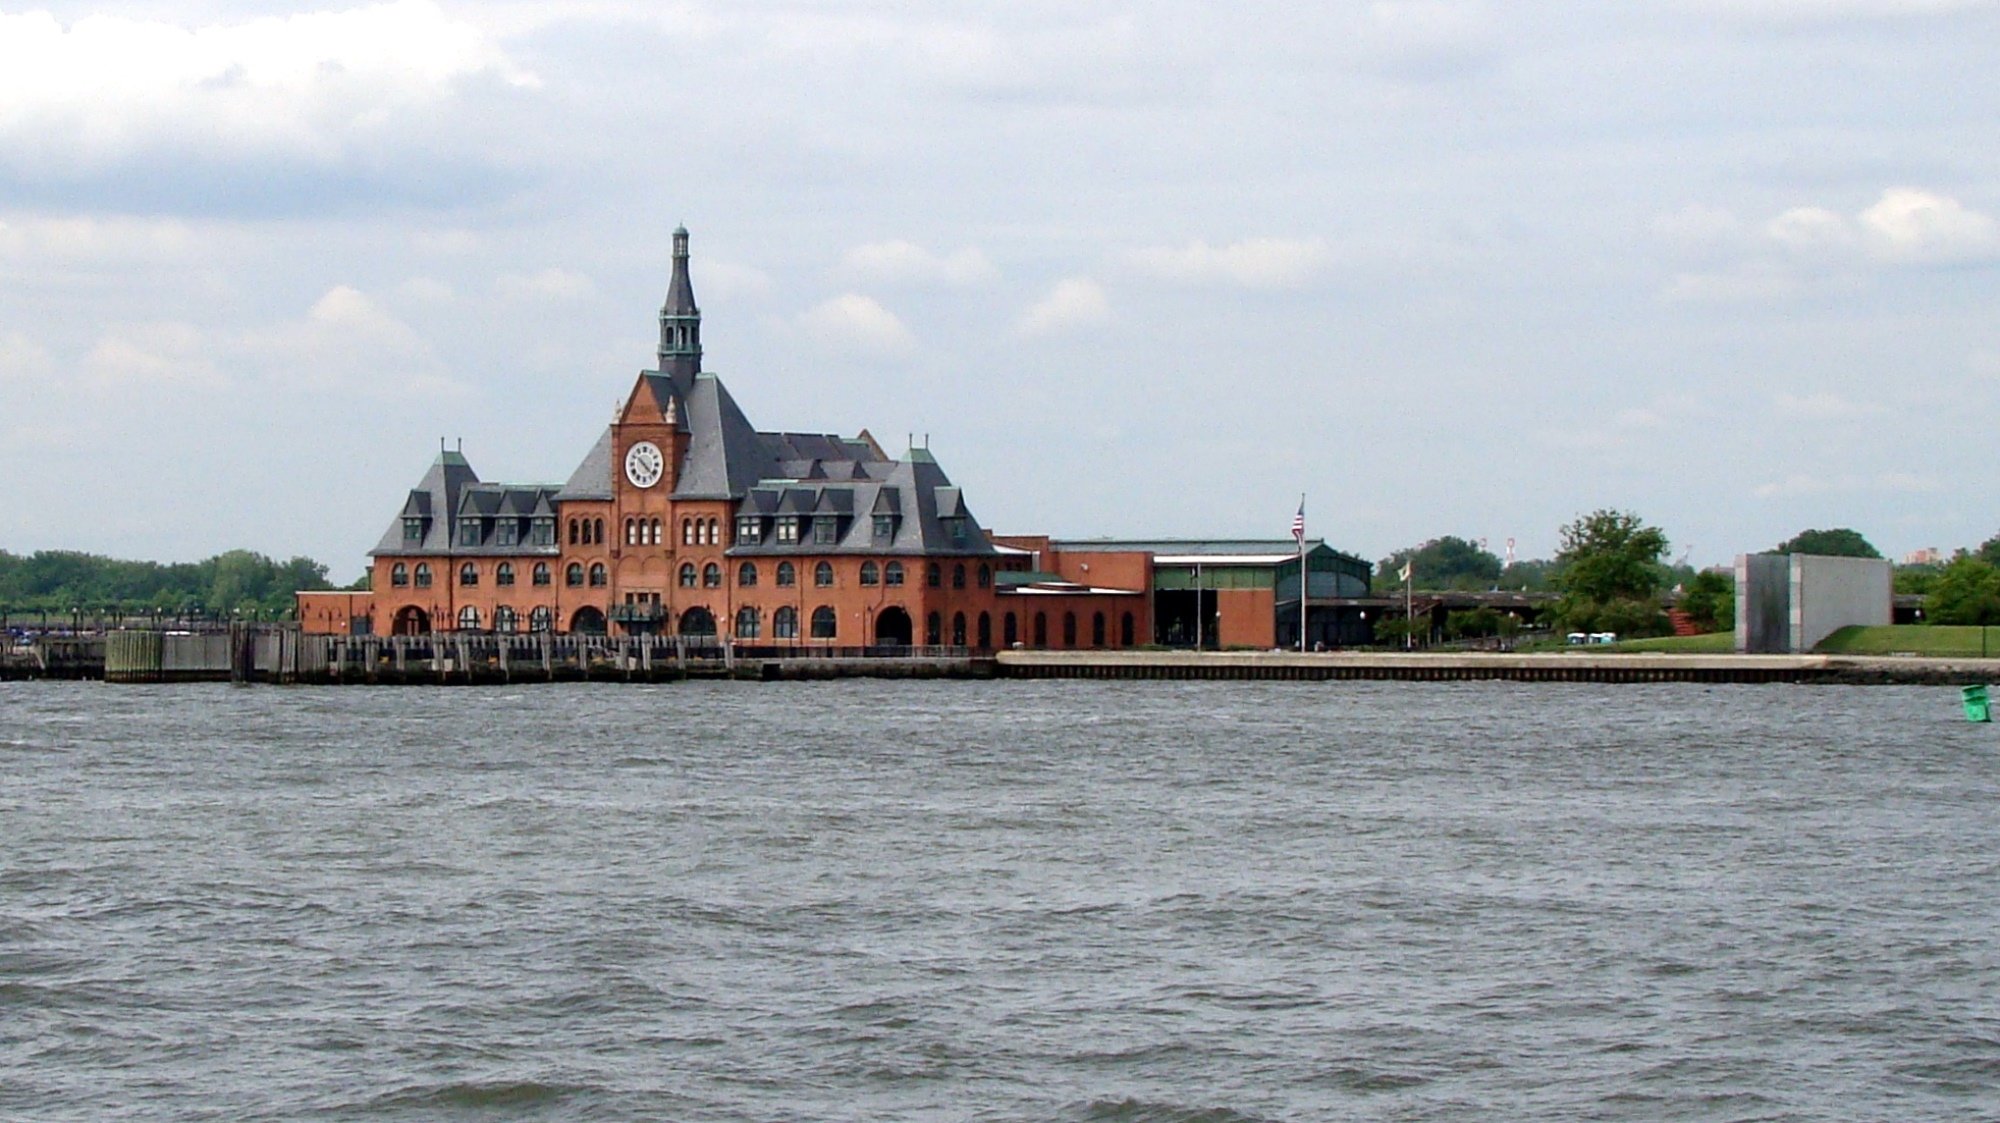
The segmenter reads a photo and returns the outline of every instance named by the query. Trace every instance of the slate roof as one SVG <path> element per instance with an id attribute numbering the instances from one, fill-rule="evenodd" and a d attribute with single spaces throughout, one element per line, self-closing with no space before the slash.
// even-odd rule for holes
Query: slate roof
<path id="1" fill-rule="evenodd" d="M 462 453 L 444 450 L 411 492 L 402 508 L 370 556 L 524 554 L 557 554 L 556 546 L 530 546 L 531 518 L 554 518 L 557 487 L 543 484 L 482 483 Z M 474 516 L 482 520 L 482 541 L 476 546 L 459 546 L 458 519 Z M 519 540 L 515 545 L 498 545 L 498 520 L 515 520 Z M 404 519 L 412 517 L 424 519 L 422 537 L 412 542 L 404 538 Z"/>

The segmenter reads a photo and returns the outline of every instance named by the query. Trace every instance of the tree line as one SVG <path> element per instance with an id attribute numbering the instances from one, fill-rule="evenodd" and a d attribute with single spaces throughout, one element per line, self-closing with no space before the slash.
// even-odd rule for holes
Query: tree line
<path id="1" fill-rule="evenodd" d="M 285 616 L 292 611 L 296 591 L 330 589 L 325 566 L 301 555 L 282 562 L 249 550 L 232 550 L 197 562 L 169 563 L 121 560 L 74 551 L 40 551 L 20 556 L 0 549 L 0 608 L 9 613 L 136 613 Z"/>
<path id="2" fill-rule="evenodd" d="M 1554 626 L 1569 631 L 1609 631 L 1633 637 L 1669 632 L 1667 597 L 1703 631 L 1726 630 L 1734 626 L 1734 575 L 1667 563 L 1669 541 L 1664 531 L 1631 512 L 1601 508 L 1562 527 L 1556 557 L 1508 564 L 1473 541 L 1449 535 L 1397 551 L 1377 563 L 1378 583 L 1393 581 L 1406 563 L 1411 566 L 1414 587 L 1428 592 L 1499 590 L 1551 593 L 1557 598 L 1549 615 Z M 1896 566 L 1895 592 L 1924 596 L 1924 620 L 1941 624 L 2000 624 L 2000 533 L 1973 550 L 1961 549 L 1941 563 Z M 1881 558 L 1880 552 L 1861 533 L 1850 528 L 1806 529 L 1766 553 Z"/>

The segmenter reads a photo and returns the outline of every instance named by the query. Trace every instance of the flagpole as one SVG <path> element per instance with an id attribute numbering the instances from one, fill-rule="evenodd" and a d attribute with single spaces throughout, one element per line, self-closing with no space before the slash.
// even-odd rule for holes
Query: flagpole
<path id="1" fill-rule="evenodd" d="M 1306 565 L 1306 549 L 1304 543 L 1304 532 L 1302 524 L 1298 540 L 1300 572 L 1300 618 L 1299 651 L 1303 654 L 1307 649 L 1307 611 L 1309 580 Z M 1306 495 L 1302 492 L 1299 509 L 1302 515 Z"/>
<path id="2" fill-rule="evenodd" d="M 1413 557 L 1405 563 L 1403 571 L 1406 595 L 1406 651 L 1414 649 L 1413 599 Z"/>

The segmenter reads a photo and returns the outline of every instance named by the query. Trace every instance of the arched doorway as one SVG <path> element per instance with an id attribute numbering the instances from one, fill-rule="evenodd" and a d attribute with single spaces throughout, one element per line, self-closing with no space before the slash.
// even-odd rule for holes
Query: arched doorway
<path id="1" fill-rule="evenodd" d="M 706 607 L 695 606 L 688 609 L 681 615 L 678 631 L 682 636 L 713 637 L 717 632 L 716 619 Z"/>
<path id="2" fill-rule="evenodd" d="M 404 606 L 397 611 L 392 622 L 392 635 L 413 635 L 428 634 L 431 630 L 431 619 L 428 612 L 415 606 Z"/>
<path id="3" fill-rule="evenodd" d="M 875 623 L 874 642 L 879 645 L 892 646 L 909 646 L 913 639 L 913 622 L 907 611 L 898 606 L 890 606 L 879 613 Z"/>
<path id="4" fill-rule="evenodd" d="M 572 633 L 602 635 L 607 631 L 605 614 L 599 608 L 587 606 L 576 611 L 571 618 L 569 630 Z"/>

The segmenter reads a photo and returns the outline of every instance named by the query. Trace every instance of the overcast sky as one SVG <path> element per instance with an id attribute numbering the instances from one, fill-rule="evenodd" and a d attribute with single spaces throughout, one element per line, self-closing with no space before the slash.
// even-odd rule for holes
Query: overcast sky
<path id="1" fill-rule="evenodd" d="M 61 3 L 25 8 L 0 2 L 0 544 L 187 560 L 235 547 L 316 557 L 350 580 L 446 436 L 487 480 L 562 481 L 651 357 L 675 224 L 691 228 L 707 359 L 760 427 L 872 433 L 894 452 L 923 434 L 988 527 L 1063 535 L 1285 536 L 1302 491 L 1311 533 L 1369 558 L 1446 533 L 1549 555 L 1561 524 L 1598 506 L 1635 510 L 1702 565 L 1771 545 L 1805 527 L 1855 526 L 1886 552 L 1975 544 L 2000 530 L 2000 5 L 1986 0 L 1663 0 L 1642 4 L 1475 2 L 862 4 L 727 2 Z"/>

